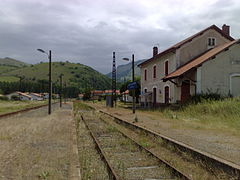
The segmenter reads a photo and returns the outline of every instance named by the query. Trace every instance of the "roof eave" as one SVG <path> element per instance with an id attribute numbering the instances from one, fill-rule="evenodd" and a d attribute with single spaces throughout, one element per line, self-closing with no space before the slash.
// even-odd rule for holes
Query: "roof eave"
<path id="1" fill-rule="evenodd" d="M 174 53 L 176 49 L 177 48 L 170 48 L 164 51 L 149 59 L 139 64 L 138 67 L 142 68 L 140 67 L 142 66 L 149 63 L 150 62 L 151 62 L 156 59 L 160 58 L 160 57 L 169 53 Z"/>
<path id="2" fill-rule="evenodd" d="M 179 75 L 170 77 L 165 77 L 161 79 L 165 82 L 171 79 L 174 79 L 179 77 L 185 74 L 191 70 L 195 68 L 199 68 L 197 67 L 202 66 L 202 64 L 212 59 L 213 59 L 218 55 L 224 51 L 229 49 L 229 48 L 235 44 L 240 44 L 240 39 L 236 40 L 234 40 L 236 41 L 232 43 L 228 46 L 224 48 L 215 54 L 214 54 L 208 58 L 203 62 L 202 62 L 186 71 L 183 73 Z M 167 75 L 169 76 L 172 74 Z"/>

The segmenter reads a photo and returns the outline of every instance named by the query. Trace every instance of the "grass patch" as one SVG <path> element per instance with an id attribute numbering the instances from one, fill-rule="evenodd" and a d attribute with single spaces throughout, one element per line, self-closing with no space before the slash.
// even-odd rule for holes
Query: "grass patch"
<path id="1" fill-rule="evenodd" d="M 177 110 L 173 110 L 169 108 L 163 110 L 162 112 L 164 116 L 170 119 L 173 119 L 182 120 L 186 122 L 195 123 L 202 125 L 203 125 L 207 128 L 231 129 L 235 131 L 239 131 L 240 129 L 240 98 L 226 98 L 228 99 L 220 100 L 205 100 L 202 102 L 195 104 L 190 104 L 181 108 Z M 197 128 L 200 128 L 200 126 L 196 125 Z"/>
<path id="2" fill-rule="evenodd" d="M 149 140 L 146 138 L 144 138 L 142 137 L 139 142 L 140 145 L 146 148 L 149 148 L 150 146 Z"/>
<path id="3" fill-rule="evenodd" d="M 107 132 L 109 133 L 113 133 L 118 131 L 116 127 L 110 125 L 108 126 L 107 127 Z"/>
<path id="4" fill-rule="evenodd" d="M 119 144 L 123 149 L 123 147 L 131 151 L 132 152 L 136 152 L 137 150 L 136 146 L 134 145 L 130 139 L 124 138 L 119 140 Z"/>
<path id="5" fill-rule="evenodd" d="M 90 111 L 95 109 L 90 106 L 86 104 L 81 102 L 82 101 L 75 101 L 73 104 L 74 111 L 83 110 L 85 110 Z"/>
<path id="6" fill-rule="evenodd" d="M 1 76 L 0 81 L 1 82 L 15 82 L 19 81 L 19 78 L 18 77 L 10 76 Z"/>
<path id="7" fill-rule="evenodd" d="M 41 105 L 46 104 L 46 101 L 6 101 L 0 100 L 0 114 L 11 113 L 9 112 L 14 112 L 24 109 L 37 106 Z"/>

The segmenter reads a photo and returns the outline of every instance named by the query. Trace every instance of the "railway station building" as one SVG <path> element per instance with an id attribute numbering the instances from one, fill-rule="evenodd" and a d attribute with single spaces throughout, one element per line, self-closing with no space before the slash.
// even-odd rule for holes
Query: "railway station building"
<path id="1" fill-rule="evenodd" d="M 230 26 L 224 24 L 221 29 L 215 25 L 209 27 L 178 43 L 159 53 L 157 47 L 153 47 L 153 56 L 139 65 L 141 72 L 141 104 L 153 106 L 157 106 L 161 104 L 176 103 L 182 103 L 194 95 L 204 93 L 217 93 L 226 96 L 240 96 L 240 41 L 230 36 Z"/>

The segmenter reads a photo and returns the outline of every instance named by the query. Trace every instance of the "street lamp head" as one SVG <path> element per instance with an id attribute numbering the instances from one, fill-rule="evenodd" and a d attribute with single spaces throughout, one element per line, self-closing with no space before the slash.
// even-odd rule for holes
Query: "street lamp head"
<path id="1" fill-rule="evenodd" d="M 36 49 L 39 51 L 43 53 L 47 53 L 45 51 L 41 49 Z"/>
<path id="2" fill-rule="evenodd" d="M 124 58 L 121 60 L 129 61 L 129 58 Z"/>

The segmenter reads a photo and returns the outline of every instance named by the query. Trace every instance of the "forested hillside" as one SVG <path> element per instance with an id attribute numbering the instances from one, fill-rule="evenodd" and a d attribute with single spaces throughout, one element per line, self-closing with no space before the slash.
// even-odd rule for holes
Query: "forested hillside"
<path id="1" fill-rule="evenodd" d="M 107 89 L 111 88 L 111 82 L 109 78 L 93 69 L 90 67 L 83 65 L 79 63 L 72 63 L 68 62 L 52 62 L 52 75 L 53 87 L 58 88 L 60 82 L 59 77 L 63 73 L 63 83 L 64 87 L 70 87 L 76 89 L 80 92 L 84 91 L 84 89 Z M 18 89 L 24 91 L 33 91 L 38 92 L 43 91 L 47 92 L 48 74 L 48 69 L 49 63 L 40 63 L 34 65 L 24 66 L 20 68 L 14 69 L 8 72 L 0 73 L 0 82 L 5 82 L 0 84 L 0 88 L 4 93 L 8 93 L 14 89 Z"/>

